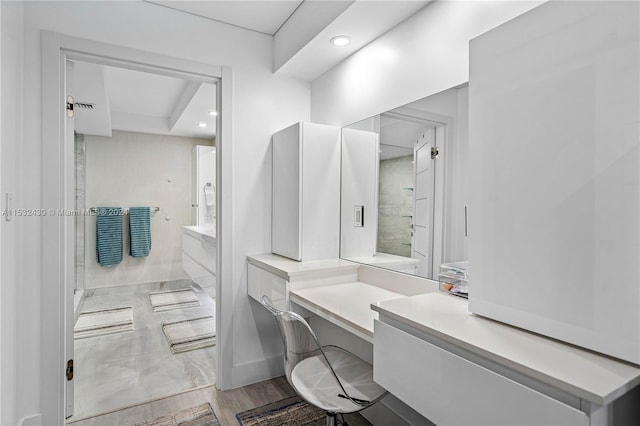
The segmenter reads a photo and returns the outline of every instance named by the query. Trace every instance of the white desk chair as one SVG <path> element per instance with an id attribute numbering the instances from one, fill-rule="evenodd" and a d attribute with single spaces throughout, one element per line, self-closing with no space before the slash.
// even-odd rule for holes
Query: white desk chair
<path id="1" fill-rule="evenodd" d="M 327 426 L 337 425 L 337 415 L 358 412 L 377 402 L 388 393 L 373 381 L 373 372 L 370 364 L 344 349 L 334 346 L 321 346 L 314 332 L 303 318 L 298 314 L 276 308 L 267 296 L 262 296 L 262 303 L 275 317 L 280 328 L 285 344 L 285 371 L 288 381 L 297 393 L 309 403 L 325 411 Z"/>

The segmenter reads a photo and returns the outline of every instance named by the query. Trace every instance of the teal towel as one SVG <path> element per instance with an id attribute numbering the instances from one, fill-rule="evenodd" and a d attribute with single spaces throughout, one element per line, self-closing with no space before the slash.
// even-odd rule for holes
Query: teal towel
<path id="1" fill-rule="evenodd" d="M 133 257 L 144 257 L 149 255 L 151 247 L 150 216 L 150 207 L 131 207 L 129 210 L 129 222 L 130 244 L 130 255 Z"/>
<path id="2" fill-rule="evenodd" d="M 122 232 L 122 209 L 118 207 L 98 207 L 96 219 L 96 254 L 98 263 L 102 266 L 109 266 L 121 263 L 123 255 Z"/>

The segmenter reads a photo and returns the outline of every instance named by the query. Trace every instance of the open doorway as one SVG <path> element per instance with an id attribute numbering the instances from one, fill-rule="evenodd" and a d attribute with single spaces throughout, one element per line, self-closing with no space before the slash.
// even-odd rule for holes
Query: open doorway
<path id="1" fill-rule="evenodd" d="M 215 383 L 217 373 L 216 292 L 217 250 L 216 225 L 218 206 L 216 190 L 216 145 L 219 110 L 216 81 L 208 82 L 80 60 L 68 60 L 66 85 L 73 110 L 67 120 L 67 143 L 72 144 L 74 153 L 73 176 L 75 200 L 73 235 L 73 283 L 67 290 L 74 293 L 73 316 L 73 335 L 67 339 L 67 356 L 74 359 L 72 386 L 67 385 L 66 418 L 73 421 Z"/>

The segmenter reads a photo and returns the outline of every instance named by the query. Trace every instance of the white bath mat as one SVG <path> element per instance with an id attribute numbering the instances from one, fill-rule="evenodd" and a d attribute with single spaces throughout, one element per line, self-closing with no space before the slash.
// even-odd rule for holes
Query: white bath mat
<path id="1" fill-rule="evenodd" d="M 158 292 L 154 292 L 149 294 L 152 307 L 154 312 L 160 312 L 175 309 L 188 308 L 201 306 L 198 298 L 191 288 L 182 289 Z"/>
<path id="2" fill-rule="evenodd" d="M 74 328 L 74 339 L 78 339 L 134 330 L 133 319 L 133 311 L 132 307 L 121 307 L 99 311 L 84 312 L 79 315 Z"/>
<path id="3" fill-rule="evenodd" d="M 216 345 L 216 337 L 215 320 L 213 316 L 206 316 L 192 319 L 173 322 L 162 322 L 162 328 L 171 350 L 173 354 Z"/>

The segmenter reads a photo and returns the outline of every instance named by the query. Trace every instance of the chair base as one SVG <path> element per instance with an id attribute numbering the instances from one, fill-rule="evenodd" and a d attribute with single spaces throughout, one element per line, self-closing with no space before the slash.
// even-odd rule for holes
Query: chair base
<path id="1" fill-rule="evenodd" d="M 338 415 L 337 413 L 333 413 L 327 412 L 326 415 L 326 426 L 337 426 L 339 425 L 344 426 L 348 426 L 348 423 L 345 422 L 343 417 L 341 423 L 338 419 Z"/>
<path id="2" fill-rule="evenodd" d="M 326 415 L 326 426 L 336 426 L 337 424 L 337 414 L 335 413 L 331 413 L 327 412 Z"/>

